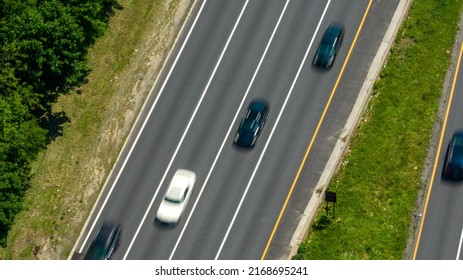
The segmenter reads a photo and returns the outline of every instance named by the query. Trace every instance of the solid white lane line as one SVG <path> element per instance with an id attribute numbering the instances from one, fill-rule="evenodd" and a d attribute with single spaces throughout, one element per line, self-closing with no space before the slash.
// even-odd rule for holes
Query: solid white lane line
<path id="1" fill-rule="evenodd" d="M 205 0 L 199 11 L 176 57 L 166 77 L 162 86 L 141 127 L 118 173 L 96 217 L 78 253 L 82 253 L 86 243 L 88 240 L 103 210 L 123 171 L 143 131 L 153 111 L 156 106 L 171 75 L 182 53 L 184 48 L 187 43 L 192 32 L 195 26 L 205 4 L 208 0 Z M 153 85 L 148 96 L 150 96 L 155 88 L 155 83 Z M 110 177 L 108 175 L 108 180 Z"/>
<path id="2" fill-rule="evenodd" d="M 123 259 L 126 259 L 131 249 L 148 214 L 150 212 L 155 199 L 172 165 L 181 146 L 200 107 L 205 96 L 211 83 L 222 60 L 225 53 L 228 48 L 229 44 L 244 11 L 249 1 L 247 0 L 236 22 L 232 31 L 229 36 L 225 45 L 218 60 L 208 81 L 205 88 L 202 93 L 193 113 L 181 138 L 171 159 L 161 180 L 151 201 L 144 215 L 142 220 L 139 225 L 135 234 L 133 237 L 125 255 Z M 207 1 L 204 1 L 203 6 L 200 8 L 202 9 Z"/>
<path id="3" fill-rule="evenodd" d="M 463 229 L 462 227 L 462 232 L 460 238 L 458 249 L 456 257 L 456 260 L 459 260 L 460 254 L 462 248 L 463 242 Z"/>
<path id="4" fill-rule="evenodd" d="M 288 4 L 290 0 L 287 0 L 283 10 L 269 40 L 261 58 L 250 82 L 239 106 L 236 112 L 222 143 L 218 152 L 208 173 L 194 204 L 192 209 L 187 219 L 180 235 L 170 255 L 169 260 L 172 259 L 184 233 L 189 223 L 191 217 L 196 207 L 198 202 L 209 179 L 213 171 L 218 160 L 225 145 L 228 141 L 227 140 L 236 121 L 246 98 L 249 93 L 254 81 L 266 55 L 280 22 Z M 243 14 L 245 8 L 249 1 L 247 1 L 239 17 L 238 22 Z"/>
<path id="5" fill-rule="evenodd" d="M 276 121 L 267 140 L 263 150 L 260 156 L 256 166 L 247 185 L 244 193 L 235 212 L 231 222 L 229 226 L 219 249 L 214 260 L 218 259 L 221 252 L 226 241 L 244 200 L 250 187 L 256 173 L 259 167 L 264 155 L 278 124 L 283 112 L 292 93 L 295 85 L 301 72 L 313 43 L 330 4 L 331 0 L 328 0 L 323 13 L 318 23 L 314 34 L 309 44 L 305 54 L 290 88 L 282 107 L 279 113 Z"/>

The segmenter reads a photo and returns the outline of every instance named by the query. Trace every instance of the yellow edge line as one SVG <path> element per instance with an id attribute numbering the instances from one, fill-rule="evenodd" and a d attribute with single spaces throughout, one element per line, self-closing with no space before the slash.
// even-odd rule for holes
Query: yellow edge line
<path id="1" fill-rule="evenodd" d="M 443 140 L 444 135 L 446 128 L 448 117 L 450 110 L 454 93 L 457 78 L 460 66 L 463 50 L 463 43 L 460 48 L 460 51 L 456 67 L 451 89 L 444 119 L 442 128 L 439 142 L 436 154 L 433 168 L 431 177 L 429 183 L 429 187 L 425 202 L 424 211 L 423 210 L 422 221 L 418 233 L 417 240 L 415 244 L 415 247 L 413 256 L 413 260 L 415 260 L 417 254 L 423 227 L 426 216 L 427 208 L 434 181 L 436 170 L 438 162 Z"/>
<path id="2" fill-rule="evenodd" d="M 284 212 L 294 189 L 299 179 L 301 173 L 313 144 L 320 128 L 322 124 L 327 111 L 329 107 L 340 80 L 344 72 L 346 66 L 356 42 L 370 8 L 373 0 L 370 0 L 361 22 L 354 38 L 351 46 L 348 53 L 334 86 L 324 110 L 316 128 L 313 136 L 306 151 L 303 159 L 300 165 L 297 173 L 294 179 L 288 194 L 283 205 L 278 217 L 275 225 L 272 231 L 260 260 L 264 260 L 274 236 L 276 231 L 277 230 Z"/>

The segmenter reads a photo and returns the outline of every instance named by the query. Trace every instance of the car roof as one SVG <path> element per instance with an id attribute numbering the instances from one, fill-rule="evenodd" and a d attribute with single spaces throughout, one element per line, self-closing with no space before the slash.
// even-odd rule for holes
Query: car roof
<path id="1" fill-rule="evenodd" d="M 463 166 L 463 131 L 456 131 L 453 136 L 452 138 L 451 145 L 451 159 L 452 164 L 456 164 L 461 165 Z"/>
<path id="2" fill-rule="evenodd" d="M 245 130 L 241 132 L 243 132 L 251 130 L 255 130 L 257 127 L 257 123 L 255 122 L 258 118 L 259 119 L 263 118 L 258 116 L 262 115 L 267 109 L 268 111 L 268 103 L 264 100 L 258 99 L 260 100 L 254 100 L 249 104 L 245 118 L 241 124 L 240 127 L 241 130 Z"/>
<path id="3" fill-rule="evenodd" d="M 182 197 L 186 188 L 188 187 L 189 176 L 194 176 L 193 173 L 190 174 L 191 171 L 182 170 L 178 170 L 173 177 L 168 190 L 165 196 L 167 198 L 170 200 L 180 200 Z"/>
<path id="4" fill-rule="evenodd" d="M 452 138 L 452 145 L 453 147 L 457 147 L 463 149 L 463 132 L 458 132 L 454 134 Z"/>
<path id="5" fill-rule="evenodd" d="M 332 45 L 341 32 L 343 28 L 336 25 L 330 25 L 325 32 L 322 39 L 321 44 L 322 45 Z"/>
<path id="6" fill-rule="evenodd" d="M 174 183 L 176 184 L 171 184 L 166 194 L 166 197 L 167 199 L 176 201 L 181 199 L 186 188 L 187 188 L 187 184 L 185 183 Z"/>

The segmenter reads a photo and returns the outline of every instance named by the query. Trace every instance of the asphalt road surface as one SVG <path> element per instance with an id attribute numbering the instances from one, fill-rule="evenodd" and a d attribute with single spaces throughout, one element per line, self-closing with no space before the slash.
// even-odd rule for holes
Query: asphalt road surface
<path id="1" fill-rule="evenodd" d="M 110 177 L 98 203 L 76 247 L 76 257 L 85 252 L 98 226 L 105 220 L 112 220 L 123 224 L 123 235 L 121 244 L 113 259 L 277 259 L 288 258 L 291 239 L 336 142 L 339 138 L 399 1 L 384 0 L 368 1 L 245 0 L 223 1 L 197 1 L 164 70 L 149 99 Z M 198 174 L 194 190 L 180 223 L 174 228 L 167 228 L 153 223 L 156 211 L 174 173 L 179 167 L 192 170 Z M 239 149 L 232 145 L 236 130 L 248 104 L 253 98 L 264 98 L 270 103 L 270 111 L 266 124 L 255 147 L 248 150 Z M 324 31 L 331 21 L 341 22 L 345 28 L 344 42 L 332 68 L 328 71 L 319 71 L 312 67 L 312 59 Z"/>
<path id="2" fill-rule="evenodd" d="M 463 206 L 461 202 L 463 201 L 463 182 L 459 181 L 448 181 L 441 178 L 442 171 L 446 150 L 454 132 L 463 129 L 463 111 L 459 108 L 463 102 L 463 70 L 461 67 L 461 57 L 463 49 L 463 44 L 458 50 L 458 59 L 455 64 L 454 74 L 452 78 L 447 108 L 444 117 L 437 153 L 436 161 L 433 167 L 428 194 L 426 198 L 425 209 L 422 218 L 423 220 L 420 228 L 413 258 L 425 260 L 463 260 L 462 248 L 463 236 Z M 461 44 L 461 37 L 458 42 Z"/>

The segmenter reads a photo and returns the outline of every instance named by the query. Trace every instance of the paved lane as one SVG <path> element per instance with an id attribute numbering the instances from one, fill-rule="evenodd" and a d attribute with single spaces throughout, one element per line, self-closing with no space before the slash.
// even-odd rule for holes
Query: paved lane
<path id="1" fill-rule="evenodd" d="M 338 139 L 398 1 L 256 1 L 236 0 L 232 1 L 198 1 L 161 78 L 155 88 L 135 130 L 118 162 L 84 235 L 84 240 L 96 217 L 96 226 L 104 220 L 114 220 L 123 223 L 123 241 L 114 259 L 257 259 L 261 258 L 309 143 L 314 139 L 311 152 L 266 257 L 272 259 L 281 258 L 288 254 L 289 241 L 334 145 Z M 195 189 L 179 225 L 173 229 L 153 225 L 154 215 L 170 180 L 177 168 L 188 168 L 198 173 Z M 269 101 L 271 107 L 269 116 L 256 147 L 250 150 L 241 150 L 232 145 L 234 134 L 246 107 L 253 98 L 264 98 Z M 341 21 L 347 29 L 343 45 L 332 69 L 328 71 L 318 71 L 312 68 L 311 62 L 323 32 L 331 21 Z M 365 25 L 342 76 L 341 71 L 364 17 L 368 18 Z M 331 95 L 332 100 L 316 138 L 315 133 Z M 83 253 L 89 241 L 80 247 Z M 333 91 L 338 80 L 337 90 Z"/>
<path id="2" fill-rule="evenodd" d="M 441 178 L 441 174 L 446 151 L 448 144 L 452 137 L 454 131 L 463 129 L 463 125 L 461 121 L 463 118 L 463 112 L 460 108 L 463 103 L 463 70 L 461 66 L 461 56 L 463 49 L 463 45 L 461 45 L 458 62 L 457 61 L 452 80 L 452 86 L 450 90 L 449 105 L 445 114 L 444 122 L 439 145 L 437 161 L 433 168 L 433 173 L 430 180 L 431 186 L 426 201 L 425 209 L 417 243 L 413 259 L 449 260 L 462 260 L 463 256 L 461 252 L 462 248 L 463 228 L 463 183 L 460 181 L 454 182 L 446 181 Z M 461 38 L 458 42 L 461 44 Z"/>

